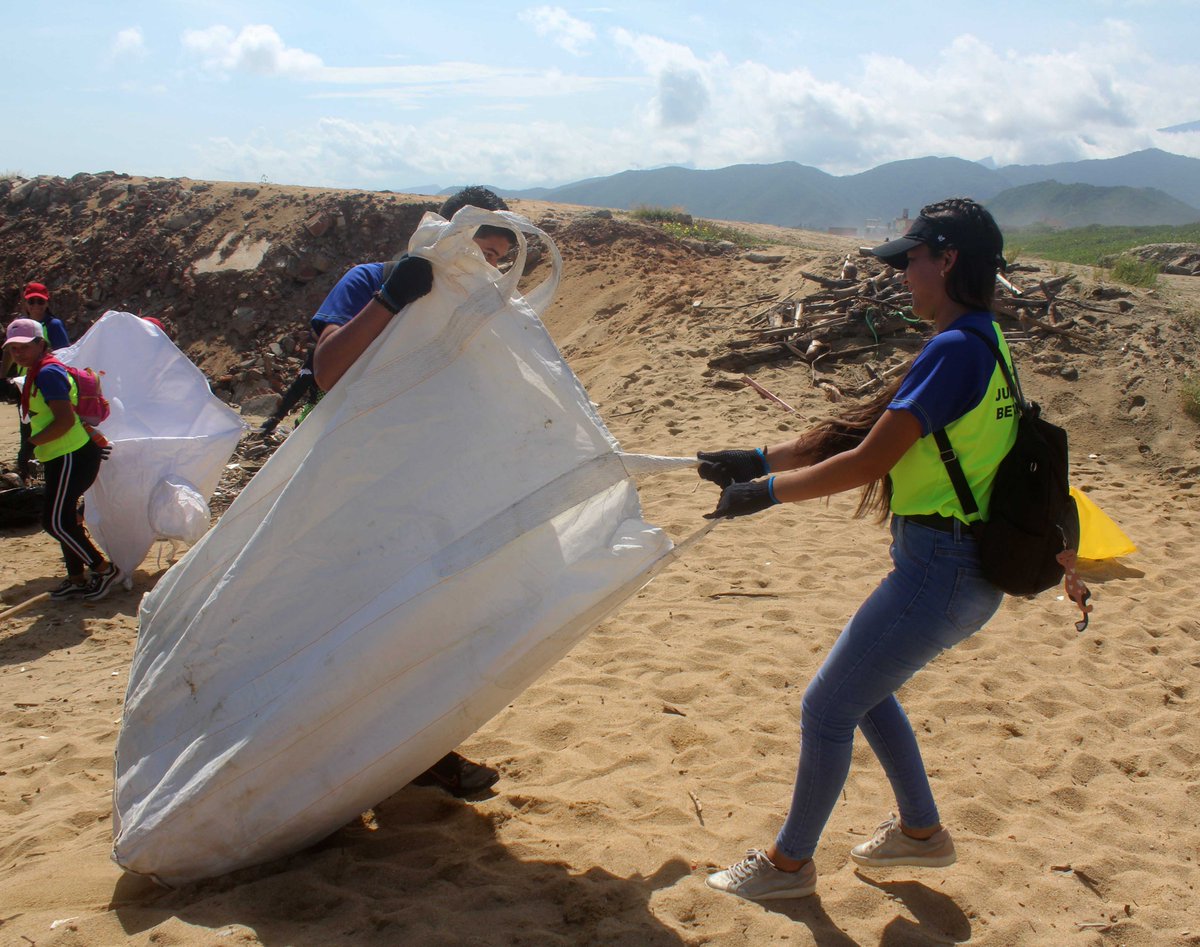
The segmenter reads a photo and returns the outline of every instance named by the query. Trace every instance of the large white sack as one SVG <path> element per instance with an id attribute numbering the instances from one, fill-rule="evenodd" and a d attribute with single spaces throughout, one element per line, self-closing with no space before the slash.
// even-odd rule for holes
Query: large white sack
<path id="1" fill-rule="evenodd" d="M 245 426 L 239 415 L 212 394 L 205 376 L 161 330 L 130 312 L 107 311 L 74 345 L 54 353 L 63 363 L 102 371 L 102 387 L 111 407 L 111 416 L 98 427 L 113 445 L 112 455 L 101 466 L 97 479 L 85 495 L 87 526 L 94 540 L 128 576 L 142 562 L 158 535 L 150 520 L 150 500 L 161 479 L 181 479 L 195 486 L 205 499 L 211 496 Z"/>
<path id="2" fill-rule="evenodd" d="M 550 238 L 516 216 L 465 208 L 449 223 L 427 214 L 409 248 L 434 264 L 434 290 L 400 314 L 258 473 L 215 527 L 145 596 L 116 758 L 114 859 L 124 867 L 174 885 L 283 855 L 316 841 L 399 789 L 497 713 L 604 616 L 645 583 L 673 548 L 669 538 L 643 519 L 630 470 L 695 463 L 622 455 L 537 317 L 552 297 L 562 262 Z M 526 250 L 504 278 L 485 262 L 469 236 L 483 222 L 539 234 L 550 248 L 554 274 L 524 300 L 515 292 Z"/>

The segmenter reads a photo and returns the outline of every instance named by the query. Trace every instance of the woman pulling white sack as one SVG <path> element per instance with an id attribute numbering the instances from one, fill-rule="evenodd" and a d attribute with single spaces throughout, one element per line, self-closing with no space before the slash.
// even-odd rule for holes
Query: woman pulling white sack
<path id="1" fill-rule="evenodd" d="M 409 252 L 433 264 L 433 290 L 400 313 L 260 471 L 218 523 L 144 598 L 116 762 L 114 859 L 126 868 L 174 885 L 271 859 L 314 843 L 403 786 L 498 712 L 666 562 L 673 543 L 643 518 L 631 473 L 695 464 L 694 460 L 623 455 L 539 320 L 555 292 L 562 261 L 550 237 L 519 216 L 466 207 L 449 222 L 428 213 L 410 242 Z M 504 276 L 484 260 L 470 236 L 485 223 L 519 232 L 518 260 Z M 537 234 L 551 250 L 553 275 L 522 299 L 516 287 L 527 256 L 524 234 Z"/>

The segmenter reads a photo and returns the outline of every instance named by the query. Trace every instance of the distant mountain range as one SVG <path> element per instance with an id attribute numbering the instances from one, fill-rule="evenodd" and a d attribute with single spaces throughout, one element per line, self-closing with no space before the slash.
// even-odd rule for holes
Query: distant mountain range
<path id="1" fill-rule="evenodd" d="M 642 171 L 627 171 L 555 187 L 499 192 L 506 196 L 623 209 L 647 206 L 675 207 L 700 217 L 765 223 L 819 230 L 835 227 L 863 227 L 867 220 L 888 222 L 907 212 L 913 217 L 923 205 L 948 196 L 969 196 L 993 207 L 1001 224 L 1010 227 L 1039 223 L 1063 226 L 1099 224 L 1148 225 L 1200 222 L 1200 161 L 1152 148 L 1115 158 L 1044 165 L 1012 165 L 998 168 L 964 159 L 931 157 L 892 162 L 858 174 L 839 176 L 793 162 L 699 170 L 671 167 Z"/>

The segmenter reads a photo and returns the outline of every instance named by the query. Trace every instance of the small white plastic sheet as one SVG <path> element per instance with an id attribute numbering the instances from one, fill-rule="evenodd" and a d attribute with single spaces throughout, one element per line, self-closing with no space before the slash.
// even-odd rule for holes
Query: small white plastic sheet
<path id="1" fill-rule="evenodd" d="M 98 427 L 113 445 L 111 456 L 102 464 L 97 479 L 85 495 L 87 526 L 94 540 L 128 576 L 140 565 L 154 542 L 159 537 L 150 520 L 150 499 L 163 477 L 182 479 L 206 498 L 211 496 L 245 426 L 239 415 L 212 394 L 205 376 L 159 328 L 129 312 L 108 311 L 73 345 L 54 353 L 63 363 L 100 371 L 103 391 L 111 406 L 111 416 Z"/>
<path id="2" fill-rule="evenodd" d="M 170 884 L 211 876 L 294 851 L 325 836 L 400 788 L 485 723 L 663 565 L 673 547 L 667 536 L 643 519 L 631 472 L 694 465 L 694 460 L 623 455 L 538 318 L 555 290 L 562 261 L 551 239 L 520 217 L 465 208 L 450 223 L 428 214 L 412 239 L 409 251 L 432 261 L 434 290 L 402 312 L 264 466 L 218 523 L 145 597 L 116 759 L 114 858 L 120 865 Z M 505 276 L 487 264 L 469 236 L 485 222 L 521 231 L 519 259 Z M 516 285 L 525 261 L 525 233 L 538 234 L 550 250 L 553 274 L 523 299 Z"/>
<path id="3" fill-rule="evenodd" d="M 178 540 L 192 545 L 199 540 L 209 528 L 211 520 L 211 511 L 205 499 L 198 489 L 179 475 L 161 478 L 150 496 L 149 513 L 150 526 L 157 538 L 174 541 Z"/>

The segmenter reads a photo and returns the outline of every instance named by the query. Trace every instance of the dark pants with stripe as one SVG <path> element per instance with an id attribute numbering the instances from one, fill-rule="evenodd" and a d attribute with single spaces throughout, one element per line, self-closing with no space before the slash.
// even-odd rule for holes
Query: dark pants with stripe
<path id="1" fill-rule="evenodd" d="M 89 440 L 87 444 L 75 451 L 43 463 L 45 482 L 45 504 L 42 523 L 44 530 L 60 542 L 69 576 L 82 575 L 85 566 L 94 567 L 104 562 L 104 557 L 91 541 L 78 517 L 79 500 L 96 479 L 102 457 L 98 446 Z"/>

